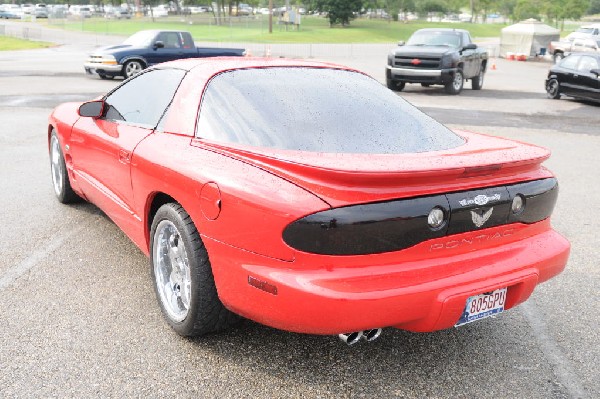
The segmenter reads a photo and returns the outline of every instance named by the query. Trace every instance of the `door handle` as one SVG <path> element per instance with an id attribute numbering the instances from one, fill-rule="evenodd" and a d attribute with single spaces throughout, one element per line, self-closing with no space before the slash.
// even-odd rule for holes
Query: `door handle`
<path id="1" fill-rule="evenodd" d="M 119 161 L 126 164 L 130 163 L 131 155 L 132 154 L 128 151 L 122 149 L 120 150 L 119 151 Z"/>

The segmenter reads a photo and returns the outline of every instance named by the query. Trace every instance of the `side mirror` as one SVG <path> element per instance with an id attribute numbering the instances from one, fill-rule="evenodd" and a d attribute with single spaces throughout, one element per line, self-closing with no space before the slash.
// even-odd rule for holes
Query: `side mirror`
<path id="1" fill-rule="evenodd" d="M 105 104 L 103 100 L 98 100 L 96 101 L 92 101 L 84 103 L 80 106 L 78 110 L 78 114 L 83 117 L 87 117 L 98 118 L 102 116 L 104 111 L 104 106 Z"/>
<path id="2" fill-rule="evenodd" d="M 598 68 L 594 69 L 591 69 L 590 72 L 598 77 L 600 76 L 600 69 L 596 69 Z"/>
<path id="3" fill-rule="evenodd" d="M 403 41 L 399 41 L 398 44 L 398 46 L 404 46 L 405 44 L 405 42 Z"/>
<path id="4" fill-rule="evenodd" d="M 474 43 L 470 43 L 466 45 L 463 48 L 463 50 L 473 50 L 477 49 L 477 45 Z"/>
<path id="5" fill-rule="evenodd" d="M 164 43 L 161 41 L 156 41 L 153 46 L 154 49 L 163 48 L 165 47 Z"/>

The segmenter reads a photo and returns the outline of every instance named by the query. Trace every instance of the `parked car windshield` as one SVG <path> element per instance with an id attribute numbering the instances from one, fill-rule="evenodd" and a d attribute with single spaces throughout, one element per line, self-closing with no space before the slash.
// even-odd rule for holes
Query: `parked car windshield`
<path id="1" fill-rule="evenodd" d="M 149 31 L 140 31 L 131 36 L 123 42 L 123 44 L 132 46 L 137 47 L 146 47 L 150 45 L 152 40 L 155 36 L 155 32 Z"/>
<path id="2" fill-rule="evenodd" d="M 197 137 L 221 142 L 311 152 L 389 154 L 422 152 L 448 149 L 461 145 L 465 140 L 423 113 L 375 80 L 358 72 L 319 68 L 273 68 L 236 70 L 223 73 L 213 78 L 206 89 L 202 103 L 197 128 Z"/>
<path id="3" fill-rule="evenodd" d="M 460 37 L 458 33 L 450 32 L 420 31 L 422 32 L 415 32 L 410 38 L 406 44 L 419 46 L 420 45 L 445 46 L 454 47 L 458 48 L 460 45 Z"/>

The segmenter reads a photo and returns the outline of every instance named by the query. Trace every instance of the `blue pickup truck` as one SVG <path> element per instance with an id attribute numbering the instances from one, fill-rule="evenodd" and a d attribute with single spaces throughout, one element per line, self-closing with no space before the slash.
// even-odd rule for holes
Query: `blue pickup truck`
<path id="1" fill-rule="evenodd" d="M 118 75 L 128 78 L 155 64 L 183 58 L 191 58 L 225 56 L 243 56 L 247 53 L 244 49 L 222 48 L 202 48 L 196 47 L 190 33 L 183 31 L 149 30 L 144 30 L 136 33 L 119 45 L 100 48 L 90 55 L 84 65 L 86 73 L 90 75 L 97 74 L 103 79 L 111 79 Z"/>

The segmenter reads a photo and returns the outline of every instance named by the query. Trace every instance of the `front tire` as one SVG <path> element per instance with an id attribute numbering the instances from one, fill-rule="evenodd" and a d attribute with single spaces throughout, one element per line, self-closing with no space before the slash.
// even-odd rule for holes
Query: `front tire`
<path id="1" fill-rule="evenodd" d="M 56 131 L 53 130 L 51 134 L 49 153 L 53 188 L 57 198 L 60 203 L 66 204 L 80 201 L 81 199 L 72 189 L 69 178 L 64 157 Z"/>
<path id="2" fill-rule="evenodd" d="M 565 57 L 563 52 L 556 52 L 555 54 L 554 52 L 553 59 L 554 63 L 557 64 Z"/>
<path id="3" fill-rule="evenodd" d="M 144 64 L 140 61 L 136 60 L 133 60 L 126 62 L 123 67 L 123 76 L 127 79 L 138 74 L 145 68 Z"/>
<path id="4" fill-rule="evenodd" d="M 241 318 L 226 309 L 219 300 L 208 255 L 197 230 L 188 213 L 177 203 L 168 203 L 159 208 L 153 220 L 150 236 L 150 261 L 156 295 L 163 314 L 168 323 L 178 334 L 189 337 L 202 335 L 223 330 L 237 323 Z"/>
<path id="5" fill-rule="evenodd" d="M 446 93 L 454 95 L 457 95 L 462 91 L 464 83 L 464 76 L 462 70 L 459 69 L 455 72 L 453 80 L 445 85 L 445 89 Z"/>
<path id="6" fill-rule="evenodd" d="M 546 82 L 546 90 L 548 98 L 555 99 L 560 99 L 561 95 L 560 90 L 560 86 L 558 80 L 554 78 L 551 79 Z"/>
<path id="7" fill-rule="evenodd" d="M 397 91 L 402 91 L 405 87 L 405 82 L 396 82 L 391 79 L 386 79 L 386 82 L 387 86 L 390 90 Z"/>

